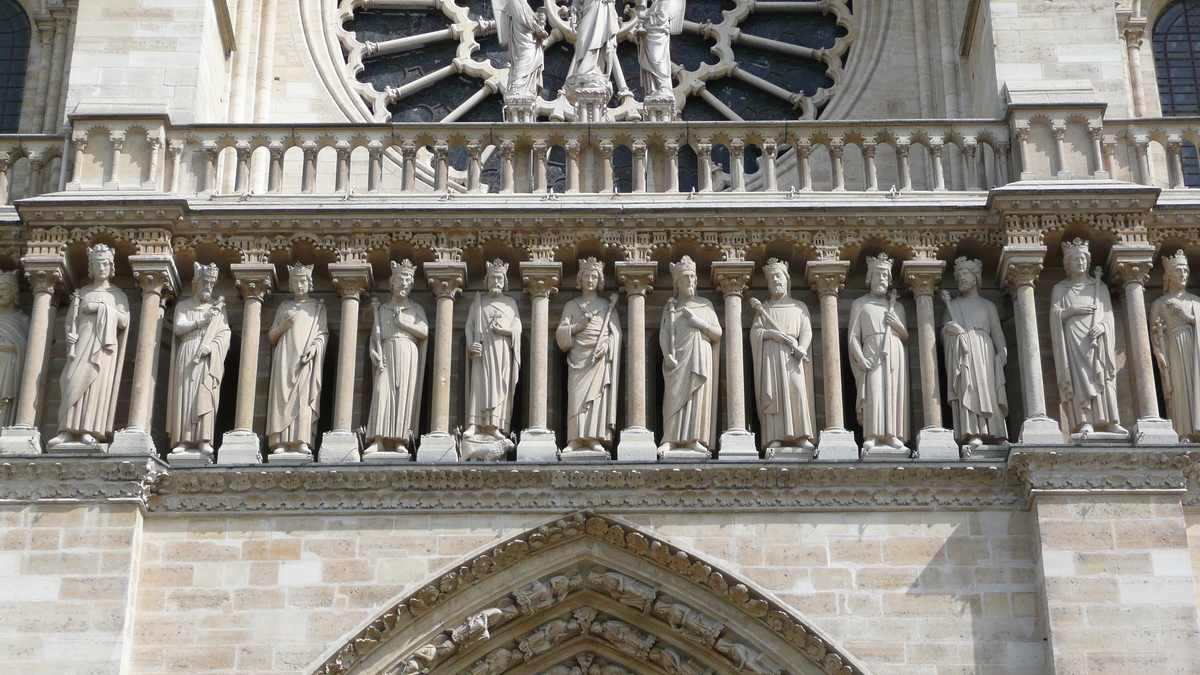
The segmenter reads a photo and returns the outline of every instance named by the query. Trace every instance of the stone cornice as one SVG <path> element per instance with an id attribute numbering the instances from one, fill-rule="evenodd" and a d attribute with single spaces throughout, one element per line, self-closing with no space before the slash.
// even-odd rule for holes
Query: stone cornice
<path id="1" fill-rule="evenodd" d="M 156 459 L 100 458 L 91 455 L 75 457 L 65 454 L 52 456 L 12 457 L 0 463 L 0 504 L 29 503 L 129 502 L 146 506 L 154 485 L 165 473 L 166 465 Z"/>
<path id="2" fill-rule="evenodd" d="M 1009 460 L 1009 467 L 1024 489 L 1026 503 L 1040 495 L 1053 494 L 1126 494 L 1130 493 L 1153 494 L 1179 494 L 1186 505 L 1200 505 L 1200 491 L 1196 482 L 1200 477 L 1200 454 L 1183 446 L 1146 447 L 1132 448 L 1128 446 L 1074 446 L 1014 448 Z"/>

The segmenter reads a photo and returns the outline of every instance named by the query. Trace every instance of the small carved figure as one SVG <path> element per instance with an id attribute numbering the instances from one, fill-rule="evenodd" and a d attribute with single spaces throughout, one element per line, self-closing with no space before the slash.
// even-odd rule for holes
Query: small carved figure
<path id="1" fill-rule="evenodd" d="M 622 621 L 612 619 L 593 623 L 589 632 L 606 640 L 619 650 L 643 660 L 647 659 L 656 639 L 654 635 L 644 634 Z"/>
<path id="2" fill-rule="evenodd" d="M 856 407 L 858 420 L 863 427 L 865 454 L 879 445 L 902 450 L 908 437 L 909 415 L 908 361 L 906 350 L 908 338 L 904 309 L 897 302 L 897 292 L 890 290 L 893 262 L 885 252 L 867 259 L 867 282 L 871 292 L 852 302 L 849 319 L 848 342 L 850 359 L 857 386 Z"/>
<path id="3" fill-rule="evenodd" d="M 93 282 L 74 293 L 65 321 L 68 349 L 67 362 L 61 373 L 61 400 L 58 423 L 59 434 L 47 443 L 48 450 L 63 443 L 80 443 L 91 446 L 111 438 L 130 320 L 129 302 L 125 293 L 110 283 L 115 269 L 115 251 L 106 245 L 98 244 L 88 249 L 89 272 Z"/>
<path id="4" fill-rule="evenodd" d="M 369 419 L 366 429 L 366 438 L 371 442 L 364 454 L 380 452 L 403 452 L 409 449 L 416 432 L 422 397 L 423 377 L 429 326 L 424 309 L 410 298 L 416 268 L 409 260 L 398 263 L 392 261 L 391 298 L 383 304 L 372 301 L 374 324 L 369 343 L 369 352 L 376 369 Z"/>
<path id="5" fill-rule="evenodd" d="M 751 301 L 756 313 L 749 335 L 754 360 L 755 388 L 764 443 L 769 452 L 780 447 L 798 447 L 811 452 L 815 447 L 816 429 L 811 384 L 810 348 L 812 337 L 811 320 L 807 306 L 789 296 L 790 275 L 787 263 L 771 258 L 763 268 L 771 295 L 766 302 Z"/>
<path id="6" fill-rule="evenodd" d="M 449 637 L 443 634 L 434 641 L 426 644 L 416 650 L 398 666 L 392 671 L 393 675 L 421 675 L 427 672 L 430 665 L 454 652 L 458 647 Z"/>
<path id="7" fill-rule="evenodd" d="M 573 571 L 569 574 L 555 575 L 545 582 L 538 580 L 524 586 L 513 592 L 513 596 L 524 615 L 532 615 L 545 608 L 562 601 L 571 591 L 581 586 L 582 580 L 578 571 Z"/>
<path id="8" fill-rule="evenodd" d="M 274 345 L 268 401 L 267 422 L 268 444 L 273 453 L 289 451 L 312 455 L 311 445 L 318 417 L 324 355 L 329 333 L 324 301 L 311 298 L 313 265 L 291 265 L 289 269 L 289 287 L 294 297 L 281 303 L 268 334 L 269 342 Z"/>
<path id="9" fill-rule="evenodd" d="M 1186 254 L 1180 249 L 1172 257 L 1163 256 L 1164 274 L 1164 294 L 1151 305 L 1150 312 L 1151 337 L 1154 353 L 1159 366 L 1168 414 L 1179 437 L 1191 442 L 1200 441 L 1200 342 L 1197 335 L 1197 320 L 1200 315 L 1200 297 L 1185 290 L 1190 272 Z"/>
<path id="10" fill-rule="evenodd" d="M 468 425 L 464 433 L 464 439 L 505 441 L 508 433 L 520 369 L 520 344 L 522 326 L 516 302 L 504 294 L 507 287 L 508 264 L 498 259 L 487 264 L 487 295 L 477 294 L 468 314 L 466 326 L 466 343 L 468 347 L 468 359 L 466 372 L 467 394 L 466 406 Z"/>
<path id="11" fill-rule="evenodd" d="M 556 339 L 560 348 L 568 353 L 567 452 L 585 450 L 606 453 L 605 444 L 611 443 L 616 425 L 617 393 L 621 339 L 620 322 L 616 311 L 617 299 L 615 295 L 607 302 L 597 296 L 604 283 L 603 264 L 594 258 L 588 258 L 580 262 L 577 283 L 582 295 L 568 302 L 564 308 L 562 319 L 556 331 Z"/>
<path id="12" fill-rule="evenodd" d="M 674 100 L 672 77 L 673 65 L 670 52 L 670 36 L 678 34 L 682 31 L 685 5 L 684 0 L 654 0 L 650 7 L 639 12 L 635 33 L 638 39 L 638 54 L 645 100 Z"/>
<path id="13" fill-rule="evenodd" d="M 518 663 L 523 661 L 521 654 L 506 648 L 500 648 L 490 652 L 483 658 L 476 662 L 465 671 L 464 675 L 499 675 Z"/>
<path id="14" fill-rule="evenodd" d="M 505 93 L 507 97 L 537 97 L 541 92 L 544 61 L 543 40 L 549 36 L 545 26 L 545 16 L 532 10 L 527 0 L 492 0 L 493 14 L 495 18 L 498 42 L 508 48 L 509 60 L 509 77 Z"/>
<path id="15" fill-rule="evenodd" d="M 451 632 L 450 637 L 457 647 L 462 647 L 490 639 L 490 629 L 506 623 L 520 614 L 511 601 L 506 600 L 502 604 L 473 614 Z"/>
<path id="16" fill-rule="evenodd" d="M 560 619 L 556 619 L 542 625 L 537 629 L 519 641 L 518 646 L 526 661 L 548 651 L 570 637 L 579 634 L 580 628 L 577 622 Z"/>
<path id="17" fill-rule="evenodd" d="M 224 297 L 213 301 L 213 291 L 218 279 L 218 266 L 195 263 L 191 296 L 180 301 L 175 308 L 166 423 L 174 454 L 196 452 L 205 457 L 212 457 L 216 414 L 219 405 L 221 384 L 225 371 L 225 361 L 232 335 L 225 309 Z"/>
<path id="18" fill-rule="evenodd" d="M 1061 398 L 1060 405 L 1071 433 L 1083 440 L 1096 431 L 1125 436 L 1129 432 L 1119 424 L 1119 411 L 1116 393 L 1116 376 L 1118 369 L 1114 345 L 1116 338 L 1114 317 L 1108 287 L 1101 281 L 1099 267 L 1093 277 L 1088 275 L 1091 258 L 1088 242 L 1077 239 L 1062 244 L 1067 278 L 1057 283 L 1052 290 L 1050 314 L 1051 339 L 1053 347 L 1056 373 Z"/>
<path id="19" fill-rule="evenodd" d="M 1007 350 L 996 304 L 978 295 L 982 280 L 982 262 L 959 256 L 955 263 L 954 275 L 960 291 L 959 297 L 952 299 L 945 289 L 941 295 L 947 309 L 942 335 L 944 343 L 947 374 L 947 397 L 952 409 L 954 431 L 958 442 L 974 450 L 986 442 L 1005 441 L 1007 437 L 1005 420 L 1008 410 L 1004 370 L 1007 359 Z"/>
<path id="20" fill-rule="evenodd" d="M 664 619 L 675 630 L 691 641 L 711 647 L 724 629 L 724 624 L 711 619 L 682 603 L 659 600 L 654 607 L 654 613 Z"/>
<path id="21" fill-rule="evenodd" d="M 0 426 L 12 426 L 15 422 L 17 399 L 21 381 L 30 321 L 28 316 L 18 309 L 19 286 L 16 272 L 0 272 Z"/>
<path id="22" fill-rule="evenodd" d="M 670 647 L 659 647 L 652 650 L 649 655 L 649 660 L 659 665 L 671 675 L 712 675 L 712 669 L 684 657 L 676 650 Z"/>
<path id="23" fill-rule="evenodd" d="M 588 583 L 594 588 L 601 589 L 622 604 L 639 609 L 644 613 L 648 612 L 653 605 L 657 592 L 652 586 L 638 581 L 619 573 L 600 570 L 594 570 L 589 574 Z"/>
<path id="24" fill-rule="evenodd" d="M 715 649 L 729 658 L 738 672 L 750 675 L 779 675 L 782 671 L 781 667 L 773 663 L 760 652 L 748 646 L 722 638 L 715 644 Z"/>
<path id="25" fill-rule="evenodd" d="M 717 390 L 717 350 L 723 333 L 711 301 L 696 296 L 698 280 L 696 263 L 688 256 L 684 256 L 681 261 L 670 265 L 675 291 L 663 311 L 659 336 L 663 359 L 664 390 L 663 397 L 663 441 L 659 449 L 659 455 L 681 449 L 707 458 L 714 443 Z"/>

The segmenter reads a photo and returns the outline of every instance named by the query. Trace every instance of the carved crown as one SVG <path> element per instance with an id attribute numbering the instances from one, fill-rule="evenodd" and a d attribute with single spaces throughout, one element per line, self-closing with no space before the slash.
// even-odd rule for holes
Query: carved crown
<path id="1" fill-rule="evenodd" d="M 314 267 L 314 265 L 295 264 L 288 267 L 290 277 L 291 276 L 296 276 L 307 277 L 311 279 Z"/>
<path id="2" fill-rule="evenodd" d="M 764 264 L 763 269 L 766 274 L 770 274 L 777 270 L 781 270 L 786 275 L 790 276 L 790 267 L 788 262 L 773 258 L 771 258 Z"/>
<path id="3" fill-rule="evenodd" d="M 115 250 L 105 244 L 97 244 L 88 248 L 87 252 L 89 263 L 100 260 L 106 260 L 112 263 L 115 259 Z"/>
<path id="4" fill-rule="evenodd" d="M 956 269 L 964 269 L 969 271 L 978 278 L 982 276 L 982 261 L 963 256 L 957 258 L 955 261 L 955 265 Z"/>
<path id="5" fill-rule="evenodd" d="M 391 271 L 393 275 L 400 273 L 405 273 L 415 275 L 416 269 L 415 265 L 410 260 L 406 259 L 399 262 L 393 261 L 391 263 Z"/>
<path id="6" fill-rule="evenodd" d="M 1090 257 L 1090 251 L 1089 242 L 1079 238 L 1069 242 L 1063 241 L 1062 246 L 1064 257 L 1070 257 L 1074 255 L 1081 254 Z"/>
<path id="7" fill-rule="evenodd" d="M 1178 249 L 1172 256 L 1163 256 L 1163 263 L 1165 270 L 1181 269 L 1188 269 L 1188 262 L 1186 254 L 1182 249 Z"/>
<path id="8" fill-rule="evenodd" d="M 673 279 L 678 277 L 681 274 L 687 271 L 696 272 L 697 268 L 696 264 L 690 256 L 685 255 L 678 263 L 671 263 L 669 267 Z"/>
<path id="9" fill-rule="evenodd" d="M 0 271 L 0 283 L 8 283 L 19 284 L 19 272 L 15 270 L 11 271 Z"/>
<path id="10" fill-rule="evenodd" d="M 507 276 L 510 264 L 498 258 L 486 264 L 488 275 L 494 272 L 498 272 L 506 276 Z"/>
<path id="11" fill-rule="evenodd" d="M 194 279 L 197 280 L 204 279 L 217 280 L 219 272 L 218 266 L 215 264 L 204 265 L 199 263 L 194 263 Z"/>
<path id="12" fill-rule="evenodd" d="M 885 251 L 875 256 L 868 256 L 867 261 L 867 275 L 868 277 L 877 270 L 884 270 L 891 272 L 895 261 L 889 257 Z"/>

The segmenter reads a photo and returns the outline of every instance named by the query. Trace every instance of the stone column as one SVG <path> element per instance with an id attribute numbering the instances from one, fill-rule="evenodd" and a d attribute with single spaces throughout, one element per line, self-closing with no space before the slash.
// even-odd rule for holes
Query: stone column
<path id="1" fill-rule="evenodd" d="M 842 260 L 817 260 L 808 262 L 806 272 L 807 281 L 820 298 L 822 359 L 825 400 L 826 427 L 820 432 L 817 450 L 817 458 L 823 460 L 859 460 L 859 447 L 853 433 L 845 429 L 843 417 L 843 397 L 841 379 L 840 338 L 838 298 L 843 287 L 850 262 Z"/>
<path id="2" fill-rule="evenodd" d="M 745 374 L 742 317 L 743 310 L 742 297 L 753 275 L 754 263 L 749 261 L 718 261 L 712 263 L 712 274 L 715 287 L 722 291 L 725 301 L 725 328 L 724 335 L 726 351 L 726 379 L 727 429 L 720 435 L 718 460 L 756 460 L 760 458 L 755 435 L 747 429 L 746 417 Z"/>
<path id="3" fill-rule="evenodd" d="M 1062 444 L 1064 437 L 1059 422 L 1047 416 L 1039 335 L 1037 323 L 1034 288 L 1043 265 L 1046 249 L 1041 246 L 1008 246 L 1003 250 L 999 267 L 1000 277 L 1005 290 L 1013 296 L 1017 333 L 1017 348 L 1026 418 L 1022 424 L 1018 442 L 1036 444 Z"/>
<path id="4" fill-rule="evenodd" d="M 517 462 L 555 462 L 558 458 L 558 447 L 554 432 L 548 426 L 549 297 L 558 291 L 561 277 L 562 263 L 542 261 L 526 261 L 519 264 L 525 289 L 531 298 L 530 348 L 529 427 L 522 431 L 517 449 Z"/>
<path id="5" fill-rule="evenodd" d="M 625 394 L 626 406 L 626 427 L 621 432 L 617 448 L 617 459 L 624 461 L 657 461 L 657 448 L 653 432 L 647 428 L 645 297 L 652 289 L 657 273 L 657 264 L 649 261 L 618 261 L 615 265 L 618 282 L 627 296 L 628 345 Z"/>
<path id="6" fill-rule="evenodd" d="M 160 253 L 130 255 L 129 260 L 134 276 L 143 291 L 138 330 L 138 339 L 135 355 L 128 422 L 126 428 L 115 433 L 109 448 L 109 454 L 158 455 L 150 434 L 152 409 L 157 375 L 164 314 L 163 301 L 166 296 L 178 293 L 179 279 L 172 255 Z"/>
<path id="7" fill-rule="evenodd" d="M 917 437 L 916 456 L 926 460 L 960 459 L 960 452 L 952 431 L 943 426 L 938 367 L 938 359 L 933 295 L 940 284 L 946 264 L 941 260 L 905 260 L 902 265 L 901 274 L 907 286 L 916 298 L 919 358 L 920 362 L 922 405 L 924 416 L 924 424 Z"/>
<path id="8" fill-rule="evenodd" d="M 449 418 L 454 297 L 461 292 L 466 280 L 466 264 L 459 261 L 440 260 L 424 263 L 426 278 L 436 298 L 436 312 L 433 357 L 433 366 L 431 431 L 423 436 L 417 450 L 416 462 L 458 462 L 458 450 L 456 440 L 450 432 Z"/>
<path id="9" fill-rule="evenodd" d="M 361 461 L 359 437 L 352 429 L 353 407 L 357 366 L 358 330 L 360 307 L 360 295 L 365 291 L 369 292 L 373 282 L 371 265 L 359 262 L 329 264 L 330 279 L 342 299 L 340 337 L 333 417 L 333 429 L 323 434 L 317 462 L 322 463 L 348 463 Z"/>
<path id="10" fill-rule="evenodd" d="M 262 304 L 276 284 L 275 266 L 268 263 L 249 262 L 231 264 L 231 272 L 243 301 L 243 314 L 235 418 L 235 429 L 223 435 L 222 443 L 217 452 L 217 464 L 253 464 L 262 462 L 262 438 L 253 430 L 258 375 L 259 349 L 262 333 Z"/>
<path id="11" fill-rule="evenodd" d="M 64 258 L 60 256 L 30 254 L 23 257 L 21 261 L 33 294 L 33 301 L 26 353 L 14 426 L 0 429 L 0 455 L 35 455 L 43 452 L 42 438 L 36 426 L 38 409 L 45 403 L 42 397 L 43 384 L 46 380 L 53 326 L 52 319 L 55 289 L 69 279 Z"/>
<path id="12" fill-rule="evenodd" d="M 1124 291 L 1127 326 L 1128 360 L 1133 374 L 1139 417 L 1132 434 L 1135 444 L 1147 445 L 1178 444 L 1178 435 L 1170 421 L 1160 417 L 1155 383 L 1144 288 L 1150 274 L 1155 248 L 1150 245 L 1118 245 L 1111 248 L 1108 264 L 1113 284 Z"/>

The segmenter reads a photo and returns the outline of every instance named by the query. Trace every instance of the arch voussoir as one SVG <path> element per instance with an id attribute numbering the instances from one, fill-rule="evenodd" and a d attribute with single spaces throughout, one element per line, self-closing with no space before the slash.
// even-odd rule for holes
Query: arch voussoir
<path id="1" fill-rule="evenodd" d="M 867 672 L 800 615 L 743 581 L 704 560 L 630 524 L 599 515 L 581 512 L 533 529 L 470 558 L 397 603 L 351 637 L 314 672 L 321 675 L 624 675 L 628 672 L 679 675 L 859 675 Z"/>

